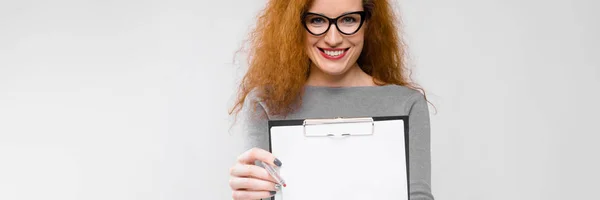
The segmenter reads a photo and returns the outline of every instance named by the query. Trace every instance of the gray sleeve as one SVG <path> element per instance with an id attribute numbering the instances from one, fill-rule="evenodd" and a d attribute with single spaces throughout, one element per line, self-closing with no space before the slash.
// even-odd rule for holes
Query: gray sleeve
<path id="1" fill-rule="evenodd" d="M 410 200 L 433 200 L 434 198 L 431 191 L 431 165 L 430 142 L 430 123 L 429 112 L 427 102 L 422 94 L 418 93 L 413 95 L 409 99 L 407 108 L 409 108 L 409 156 Z"/>
<path id="2" fill-rule="evenodd" d="M 268 150 L 269 146 L 268 129 L 268 116 L 265 109 L 261 103 L 251 103 L 256 99 L 251 93 L 246 100 L 242 109 L 243 117 L 244 115 L 243 127 L 242 131 L 245 136 L 244 138 L 245 150 L 256 147 L 261 149 Z M 265 198 L 264 200 L 270 200 L 270 198 Z"/>
<path id="3" fill-rule="evenodd" d="M 268 117 L 264 108 L 261 103 L 251 103 L 257 99 L 251 93 L 245 101 L 244 106 L 242 110 L 244 118 L 243 125 L 242 131 L 245 136 L 244 138 L 245 150 L 256 147 L 261 149 L 268 150 L 269 146 L 268 145 Z"/>

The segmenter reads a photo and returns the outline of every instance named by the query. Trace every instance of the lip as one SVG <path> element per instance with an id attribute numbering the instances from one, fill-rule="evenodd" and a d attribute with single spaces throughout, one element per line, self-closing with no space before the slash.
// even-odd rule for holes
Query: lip
<path id="1" fill-rule="evenodd" d="M 317 46 L 317 48 L 322 56 L 327 59 L 332 60 L 338 60 L 344 57 L 350 48 L 318 48 Z M 324 50 L 333 51 L 338 51 L 342 50 L 344 52 L 339 55 L 335 56 L 333 56 L 327 55 L 324 51 Z"/>

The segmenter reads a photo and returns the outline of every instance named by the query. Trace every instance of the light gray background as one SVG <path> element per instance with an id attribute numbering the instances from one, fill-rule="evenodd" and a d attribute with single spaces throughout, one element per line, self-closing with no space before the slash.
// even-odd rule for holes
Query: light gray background
<path id="1" fill-rule="evenodd" d="M 161 199 L 170 200 L 229 199 L 228 170 L 239 153 L 243 151 L 239 125 L 230 129 L 232 119 L 226 112 L 232 102 L 236 82 L 243 72 L 245 66 L 232 63 L 233 55 L 243 40 L 258 11 L 264 6 L 265 0 L 175 1 L 38 0 L 16 1 L 1 0 L 0 5 L 0 199 L 7 200 L 106 200 Z M 433 191 L 437 199 L 593 199 L 600 175 L 598 114 L 600 110 L 600 17 L 598 0 L 455 0 L 403 0 L 398 3 L 404 16 L 414 78 L 425 87 L 438 112 L 432 108 L 432 135 Z"/>

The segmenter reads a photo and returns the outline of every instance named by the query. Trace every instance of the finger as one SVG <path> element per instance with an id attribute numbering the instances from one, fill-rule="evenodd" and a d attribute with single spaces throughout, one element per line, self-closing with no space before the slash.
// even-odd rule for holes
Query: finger
<path id="1" fill-rule="evenodd" d="M 277 193 L 274 191 L 250 191 L 240 190 L 236 190 L 235 192 L 234 190 L 232 195 L 234 200 L 250 200 L 268 198 L 273 196 Z"/>
<path id="2" fill-rule="evenodd" d="M 238 157 L 238 162 L 246 164 L 254 164 L 255 160 L 260 160 L 264 162 L 273 166 L 281 166 L 281 161 L 277 159 L 269 152 L 259 148 L 253 148 L 245 152 Z"/>
<path id="3" fill-rule="evenodd" d="M 231 168 L 230 173 L 231 176 L 238 177 L 255 178 L 268 181 L 275 183 L 277 183 L 277 181 L 263 168 L 255 165 L 243 164 L 237 164 Z"/>
<path id="4" fill-rule="evenodd" d="M 259 179 L 251 178 L 238 177 L 234 177 L 230 179 L 230 186 L 232 190 L 241 190 L 262 191 L 273 191 L 277 190 L 275 183 L 272 182 Z"/>

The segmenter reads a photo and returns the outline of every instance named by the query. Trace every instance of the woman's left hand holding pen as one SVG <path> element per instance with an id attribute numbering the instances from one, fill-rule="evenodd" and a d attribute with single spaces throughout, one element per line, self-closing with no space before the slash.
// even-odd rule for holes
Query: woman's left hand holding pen
<path id="1" fill-rule="evenodd" d="M 264 168 L 253 164 L 258 160 L 273 166 L 281 167 L 281 162 L 277 159 L 269 152 L 259 148 L 252 148 L 239 156 L 235 165 L 230 170 L 230 175 L 231 177 L 229 182 L 230 186 L 233 191 L 232 195 L 234 200 L 252 200 L 273 197 L 280 186 L 276 186 L 277 182 Z"/>

